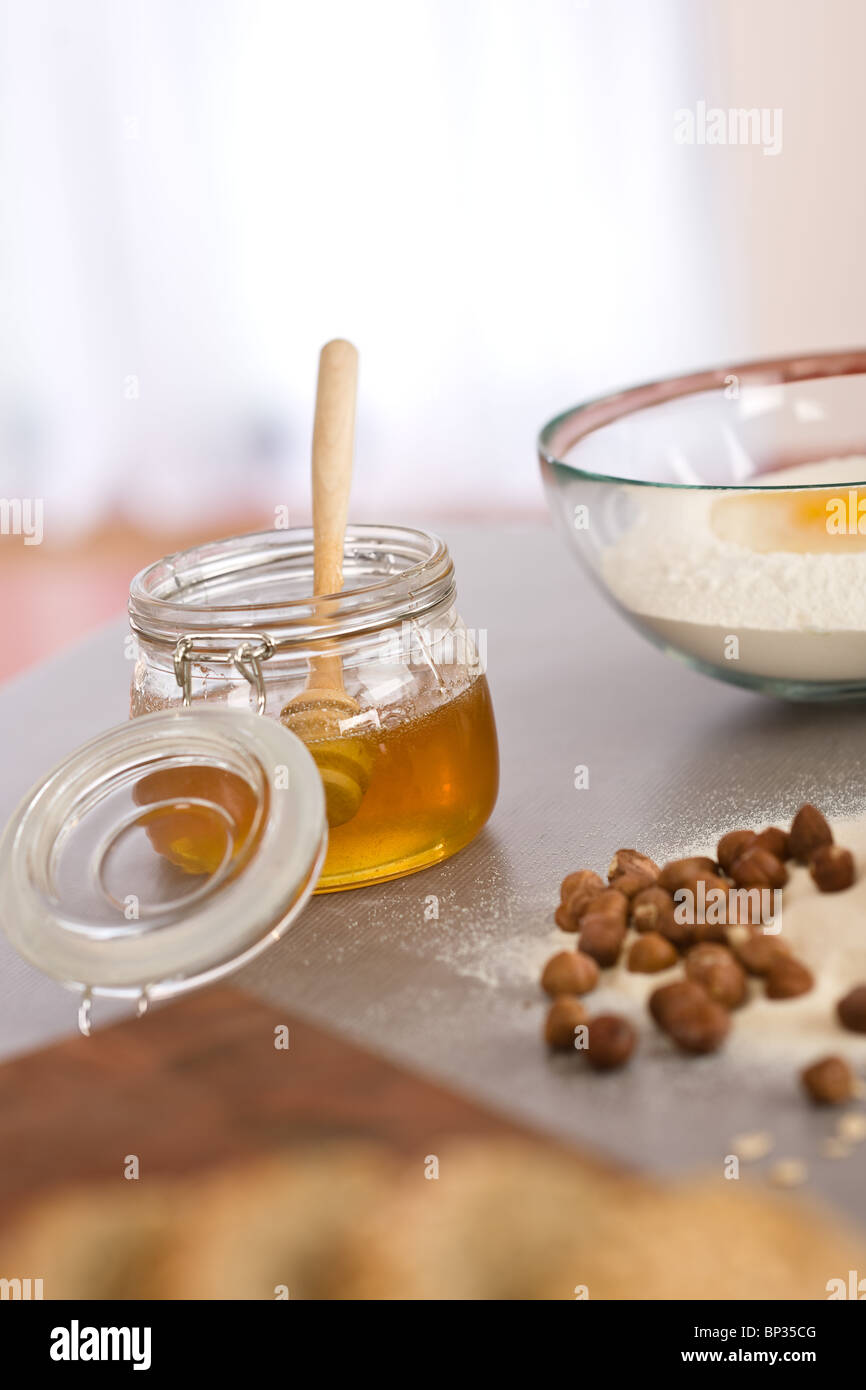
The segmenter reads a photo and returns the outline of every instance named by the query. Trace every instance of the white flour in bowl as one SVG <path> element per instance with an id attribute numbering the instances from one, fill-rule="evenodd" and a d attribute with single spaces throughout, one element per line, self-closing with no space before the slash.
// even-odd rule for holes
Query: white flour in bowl
<path id="1" fill-rule="evenodd" d="M 768 500 L 767 492 L 731 493 L 687 489 L 643 488 L 634 490 L 642 512 L 636 524 L 603 553 L 602 574 L 613 596 L 665 642 L 716 666 L 734 660 L 739 670 L 752 675 L 791 680 L 850 681 L 866 678 L 866 535 L 836 535 L 827 530 L 826 496 L 780 492 Z M 866 481 L 866 457 L 855 456 L 777 471 L 771 475 L 773 485 L 840 487 L 839 499 L 847 505 L 849 486 Z"/>

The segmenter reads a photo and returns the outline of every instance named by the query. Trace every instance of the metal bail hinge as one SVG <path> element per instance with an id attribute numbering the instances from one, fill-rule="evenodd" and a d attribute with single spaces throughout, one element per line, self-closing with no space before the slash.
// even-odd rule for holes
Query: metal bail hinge
<path id="1" fill-rule="evenodd" d="M 192 663 L 196 659 L 205 664 L 232 664 L 256 692 L 256 711 L 263 715 L 266 704 L 266 692 L 261 663 L 273 655 L 275 648 L 273 640 L 269 636 L 256 634 L 239 645 L 221 649 L 200 644 L 197 648 L 195 639 L 191 636 L 181 637 L 176 644 L 173 656 L 173 662 L 175 677 L 182 694 L 182 705 L 188 709 L 191 704 Z M 232 638 L 237 634 L 208 634 L 209 640 Z"/>

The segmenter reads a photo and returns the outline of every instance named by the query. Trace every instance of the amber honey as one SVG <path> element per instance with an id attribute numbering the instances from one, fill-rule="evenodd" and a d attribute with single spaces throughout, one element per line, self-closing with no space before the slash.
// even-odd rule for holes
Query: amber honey
<path id="1" fill-rule="evenodd" d="M 498 754 L 494 717 L 486 678 L 480 675 L 462 692 L 434 704 L 429 709 L 379 729 L 369 740 L 372 762 L 369 784 L 356 814 L 350 820 L 329 830 L 328 851 L 317 891 L 328 891 L 381 881 L 410 873 L 450 856 L 471 841 L 491 814 L 498 790 Z M 316 744 L 309 747 L 316 757 Z"/>
<path id="2" fill-rule="evenodd" d="M 490 816 L 498 791 L 498 750 L 492 706 L 486 677 L 480 676 L 451 696 L 434 689 L 399 714 L 386 712 L 379 727 L 369 733 L 350 735 L 356 759 L 360 741 L 370 776 L 357 812 L 346 822 L 329 828 L 328 850 L 317 891 L 333 891 L 403 876 L 448 857 L 471 841 Z M 211 874 L 220 866 L 230 844 L 232 859 L 243 851 L 256 808 L 249 788 L 239 778 L 225 771 L 182 766 L 142 779 L 134 797 L 141 806 L 159 805 L 145 826 L 155 851 L 186 874 Z M 308 745 L 313 757 L 329 764 L 339 760 L 340 740 Z"/>

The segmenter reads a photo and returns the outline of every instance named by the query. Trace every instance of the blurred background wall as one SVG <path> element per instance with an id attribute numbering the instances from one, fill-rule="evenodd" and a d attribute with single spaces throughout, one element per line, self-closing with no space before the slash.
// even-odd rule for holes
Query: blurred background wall
<path id="1" fill-rule="evenodd" d="M 363 354 L 354 512 L 358 520 L 542 515 L 533 443 L 545 418 L 586 395 L 633 381 L 732 359 L 862 341 L 866 288 L 860 269 L 866 217 L 860 175 L 866 95 L 859 70 L 866 47 L 866 7 L 861 0 L 464 0 L 0 0 L 0 498 L 44 498 L 45 540 L 38 548 L 0 534 L 0 676 L 122 608 L 131 572 L 150 559 L 197 538 L 270 524 L 282 504 L 299 524 L 308 518 L 308 460 L 317 351 L 329 336 L 351 336 Z M 677 142 L 677 112 L 699 106 L 781 111 L 781 148 Z"/>

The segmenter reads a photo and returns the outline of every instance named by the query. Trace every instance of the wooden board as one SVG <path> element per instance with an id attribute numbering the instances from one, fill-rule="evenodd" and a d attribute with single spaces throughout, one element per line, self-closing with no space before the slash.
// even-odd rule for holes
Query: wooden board
<path id="1" fill-rule="evenodd" d="M 142 1177 L 193 1172 L 283 1145 L 338 1138 L 372 1138 L 403 1154 L 433 1153 L 443 1138 L 456 1135 L 527 1136 L 519 1127 L 463 1097 L 428 1082 L 322 1029 L 286 1016 L 233 987 L 205 990 L 135 1019 L 16 1058 L 0 1068 L 0 1224 L 25 1200 L 71 1182 L 119 1176 L 126 1155 L 138 1155 Z M 276 1029 L 289 1027 L 289 1049 L 275 1048 Z"/>

